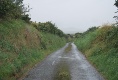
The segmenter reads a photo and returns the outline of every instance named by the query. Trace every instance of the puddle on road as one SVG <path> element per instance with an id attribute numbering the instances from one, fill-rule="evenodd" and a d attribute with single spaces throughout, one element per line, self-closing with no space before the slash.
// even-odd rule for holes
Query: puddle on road
<path id="1" fill-rule="evenodd" d="M 67 63 L 67 59 L 69 58 L 68 55 L 69 55 L 72 48 L 72 47 L 71 43 L 69 43 L 67 48 L 65 48 L 64 53 L 64 54 L 60 56 L 61 60 L 56 66 L 54 72 L 55 76 L 54 74 L 54 79 L 52 80 L 71 80 L 71 77 L 68 64 Z"/>
<path id="2" fill-rule="evenodd" d="M 55 69 L 56 73 L 55 72 L 54 80 L 71 80 L 70 72 L 67 64 L 63 61 L 57 65 Z"/>
<path id="3" fill-rule="evenodd" d="M 69 53 L 67 52 L 71 51 L 72 46 L 71 43 L 69 43 L 67 48 L 65 49 L 65 53 Z"/>

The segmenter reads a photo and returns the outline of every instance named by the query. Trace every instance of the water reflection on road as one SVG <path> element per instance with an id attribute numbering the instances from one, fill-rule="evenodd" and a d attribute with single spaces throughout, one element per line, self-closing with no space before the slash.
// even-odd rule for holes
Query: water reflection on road
<path id="1" fill-rule="evenodd" d="M 39 64 L 33 69 L 32 69 L 24 79 L 25 80 L 104 80 L 102 76 L 97 72 L 95 68 L 90 65 L 90 64 L 86 59 L 83 54 L 80 53 L 82 52 L 79 52 L 75 44 L 73 43 L 67 43 L 64 47 L 48 56 L 46 59 Z"/>

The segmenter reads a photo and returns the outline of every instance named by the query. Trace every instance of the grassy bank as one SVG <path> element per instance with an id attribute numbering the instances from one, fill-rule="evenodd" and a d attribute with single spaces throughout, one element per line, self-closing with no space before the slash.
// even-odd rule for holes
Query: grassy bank
<path id="1" fill-rule="evenodd" d="M 52 35 L 54 34 L 40 32 L 32 26 L 20 20 L 14 20 L 10 21 L 4 21 L 0 23 L 0 80 L 16 80 L 26 73 L 27 71 L 37 63 L 43 59 L 52 52 L 58 49 L 64 45 L 65 43 L 65 39 L 63 38 L 58 37 L 57 35 Z"/>
<path id="2" fill-rule="evenodd" d="M 80 51 L 82 51 L 88 59 L 98 70 L 107 80 L 117 80 L 118 78 L 118 51 L 118 27 L 117 27 L 110 25 L 106 25 L 104 26 L 99 28 L 95 30 L 87 32 L 86 34 L 81 35 L 81 37 L 77 38 L 76 37 L 75 43 L 78 47 Z"/>

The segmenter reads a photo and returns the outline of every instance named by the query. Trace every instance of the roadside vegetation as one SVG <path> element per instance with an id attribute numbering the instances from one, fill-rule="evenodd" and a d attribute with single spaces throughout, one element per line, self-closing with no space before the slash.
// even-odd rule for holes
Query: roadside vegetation
<path id="1" fill-rule="evenodd" d="M 47 22 L 43 23 L 40 22 L 38 23 L 30 21 L 31 18 L 29 17 L 28 13 L 30 10 L 29 6 L 25 7 L 24 8 L 23 0 L 0 0 L 0 80 L 17 80 L 27 73 L 27 71 L 31 69 L 34 65 L 38 63 L 48 55 L 54 51 L 60 48 L 64 45 L 65 45 L 66 41 L 65 37 L 66 35 L 51 22 Z"/>
<path id="2" fill-rule="evenodd" d="M 0 21 L 9 20 L 9 21 L 13 19 L 21 19 L 28 23 L 29 23 L 31 18 L 29 16 L 28 12 L 29 12 L 31 8 L 29 8 L 29 4 L 26 8 L 25 6 L 27 6 L 23 4 L 23 0 L 0 0 Z"/>
<path id="3" fill-rule="evenodd" d="M 1 23 L 0 24 L 0 80 L 15 80 L 22 76 L 25 73 L 32 67 L 37 63 L 43 59 L 52 52 L 63 46 L 66 42 L 65 38 L 64 37 L 60 37 L 57 35 L 49 33 L 41 32 L 40 32 L 30 24 L 28 24 L 21 20 L 13 20 L 9 21 L 4 21 Z"/>
<path id="4" fill-rule="evenodd" d="M 58 49 L 63 46 L 66 42 L 66 38 L 69 41 L 73 40 L 67 35 L 66 35 L 59 29 L 58 29 L 56 25 L 49 21 L 44 23 L 38 22 L 38 23 L 29 21 L 32 18 L 30 18 L 28 13 L 30 10 L 29 6 L 25 7 L 24 3 L 23 5 L 23 0 L 0 0 L 0 80 L 17 80 L 26 73 L 30 69 L 36 64 L 43 59 L 52 52 Z M 86 56 L 98 69 L 108 80 L 117 80 L 118 70 L 118 28 L 113 25 L 106 25 L 103 27 L 99 28 L 95 28 L 95 27 L 88 30 L 87 32 L 83 33 L 76 34 L 77 37 L 75 41 L 78 47 Z M 69 76 L 67 73 L 67 70 L 65 70 L 64 75 Z M 117 8 L 117 5 L 118 1 L 116 0 L 115 4 Z M 70 50 L 71 46 L 69 47 L 68 47 L 67 51 Z M 117 19 L 117 16 L 114 17 Z M 59 76 L 61 75 L 60 73 Z"/>
<path id="5" fill-rule="evenodd" d="M 118 27 L 113 25 L 103 25 L 105 26 L 97 27 L 93 27 L 86 31 L 86 32 L 79 34 L 78 35 L 76 39 L 75 38 L 75 43 L 79 49 L 84 54 L 87 58 L 98 70 L 107 80 L 117 80 L 118 78 L 118 50 Z"/>

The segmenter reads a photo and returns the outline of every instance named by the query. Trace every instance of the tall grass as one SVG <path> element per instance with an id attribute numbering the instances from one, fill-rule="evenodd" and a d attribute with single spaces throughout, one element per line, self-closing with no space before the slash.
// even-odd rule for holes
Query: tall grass
<path id="1" fill-rule="evenodd" d="M 92 63 L 104 77 L 108 80 L 117 80 L 118 78 L 118 51 L 118 27 L 113 26 L 109 25 L 104 25 L 106 26 L 101 27 L 94 31 L 90 32 L 87 34 L 75 40 L 75 42 L 78 47 L 86 56 L 91 63 L 92 61 Z"/>
<path id="2" fill-rule="evenodd" d="M 56 50 L 61 47 L 65 44 L 65 39 L 63 38 L 61 38 L 55 35 L 46 33 L 42 33 L 38 31 L 33 27 L 31 25 L 27 24 L 24 22 L 20 20 L 14 20 L 10 21 L 5 21 L 0 23 L 0 80 L 16 80 L 20 78 L 25 73 L 37 63 L 43 59 L 48 55 L 55 50 Z"/>

